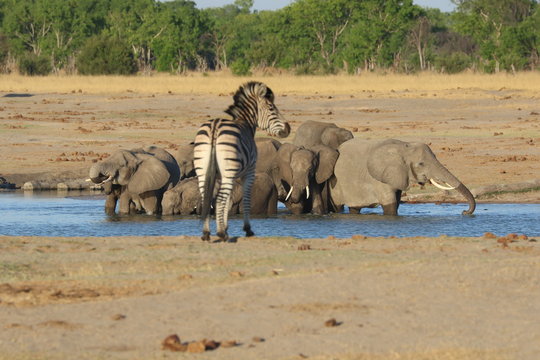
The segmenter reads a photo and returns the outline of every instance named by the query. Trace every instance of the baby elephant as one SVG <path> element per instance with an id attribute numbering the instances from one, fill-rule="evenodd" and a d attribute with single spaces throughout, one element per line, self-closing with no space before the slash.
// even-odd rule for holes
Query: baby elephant
<path id="1" fill-rule="evenodd" d="M 198 209 L 200 209 L 200 204 L 201 198 L 198 186 L 198 181 L 196 177 L 190 177 L 181 181 L 173 188 L 164 193 L 162 203 L 162 215 L 186 215 L 197 214 Z"/>
<path id="2" fill-rule="evenodd" d="M 198 186 L 198 181 L 196 177 L 192 177 L 183 180 L 176 186 L 172 189 L 165 192 L 162 202 L 162 215 L 189 215 L 199 213 L 201 201 L 201 198 Z M 255 174 L 255 179 L 252 188 L 251 214 L 258 215 L 272 215 L 277 213 L 277 192 L 270 176 L 265 173 L 260 172 Z M 242 201 L 243 191 L 241 182 L 235 181 L 230 203 L 229 214 L 238 214 L 243 212 L 242 205 Z"/>

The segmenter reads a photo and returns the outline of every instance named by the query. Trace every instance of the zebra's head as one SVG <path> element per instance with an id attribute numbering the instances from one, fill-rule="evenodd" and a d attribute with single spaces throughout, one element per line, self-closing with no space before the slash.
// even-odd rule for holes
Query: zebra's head
<path id="1" fill-rule="evenodd" d="M 234 95 L 234 103 L 225 111 L 235 119 L 242 119 L 251 123 L 254 127 L 258 127 L 263 130 L 267 130 L 270 135 L 283 138 L 288 136 L 290 132 L 290 125 L 285 121 L 280 112 L 274 103 L 274 94 L 271 89 L 263 83 L 252 81 L 241 86 Z"/>

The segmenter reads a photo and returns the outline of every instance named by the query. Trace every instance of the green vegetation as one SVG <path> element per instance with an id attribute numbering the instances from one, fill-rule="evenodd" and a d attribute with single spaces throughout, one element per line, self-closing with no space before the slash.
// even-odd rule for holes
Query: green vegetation
<path id="1" fill-rule="evenodd" d="M 443 13 L 436 9 L 425 9 L 413 4 L 411 0 L 297 0 L 287 7 L 274 11 L 251 11 L 253 0 L 237 0 L 232 4 L 217 8 L 197 9 L 194 2 L 187 0 L 160 1 L 156 0 L 0 0 L 0 71 L 15 70 L 6 64 L 18 64 L 21 73 L 32 75 L 54 72 L 93 74 L 128 74 L 138 71 L 144 73 L 156 71 L 177 73 L 229 69 L 236 75 L 248 75 L 253 69 L 280 68 L 299 74 L 359 73 L 366 71 L 388 71 L 408 73 L 428 70 L 449 73 L 471 70 L 489 73 L 504 71 L 534 70 L 540 68 L 540 7 L 537 0 L 455 0 L 457 7 L 453 13 Z"/>
<path id="2" fill-rule="evenodd" d="M 91 38 L 82 48 L 77 60 L 77 67 L 79 72 L 83 75 L 97 75 L 102 74 L 129 75 L 137 72 L 137 66 L 129 45 L 124 41 L 118 38 L 102 37 Z"/>

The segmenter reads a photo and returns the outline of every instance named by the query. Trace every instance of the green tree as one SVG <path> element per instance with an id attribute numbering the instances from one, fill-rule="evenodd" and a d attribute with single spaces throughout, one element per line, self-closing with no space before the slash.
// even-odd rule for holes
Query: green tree
<path id="1" fill-rule="evenodd" d="M 344 35 L 343 48 L 343 58 L 353 71 L 363 67 L 365 71 L 389 67 L 400 68 L 401 54 L 407 40 L 408 35 L 416 20 L 422 13 L 422 9 L 412 3 L 412 0 L 392 0 L 388 1 L 378 0 L 368 0 L 361 2 L 353 14 L 352 25 Z"/>
<path id="2" fill-rule="evenodd" d="M 102 35 L 89 39 L 82 49 L 77 59 L 77 67 L 80 73 L 84 75 L 108 75 L 112 74 L 121 75 L 130 75 L 136 73 L 137 67 L 132 51 L 128 43 L 121 39 L 116 37 L 111 37 Z"/>
<path id="3" fill-rule="evenodd" d="M 457 31 L 474 39 L 479 47 L 479 58 L 485 70 L 497 72 L 501 70 L 501 66 L 508 70 L 519 57 L 521 43 L 526 39 L 520 39 L 519 28 L 521 23 L 531 16 L 537 4 L 535 0 L 454 0 L 458 6 L 454 19 Z"/>
<path id="4" fill-rule="evenodd" d="M 302 28 L 305 32 L 305 36 L 311 40 L 313 44 L 317 49 L 321 60 L 328 69 L 333 68 L 338 49 L 338 45 L 340 38 L 350 22 L 353 10 L 352 2 L 345 0 L 298 0 L 291 8 L 292 15 L 296 22 L 296 26 Z"/>

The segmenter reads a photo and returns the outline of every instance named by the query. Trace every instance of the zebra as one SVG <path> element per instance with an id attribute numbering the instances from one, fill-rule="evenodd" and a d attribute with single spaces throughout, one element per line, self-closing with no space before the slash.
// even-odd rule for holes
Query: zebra
<path id="1" fill-rule="evenodd" d="M 210 240 L 210 208 L 215 195 L 214 188 L 218 185 L 215 208 L 217 229 L 217 234 L 221 241 L 228 241 L 227 220 L 230 196 L 235 178 L 243 178 L 243 184 L 244 230 L 247 236 L 254 236 L 249 220 L 251 197 L 251 188 L 254 180 L 257 152 L 254 136 L 257 127 L 267 131 L 270 135 L 283 138 L 288 136 L 290 132 L 290 126 L 282 117 L 278 109 L 274 104 L 274 93 L 264 83 L 252 81 L 244 84 L 238 89 L 233 98 L 234 102 L 225 112 L 233 119 L 216 118 L 205 122 L 200 126 L 195 138 L 194 153 L 194 165 L 202 198 L 201 217 L 204 222 L 201 238 L 206 241 Z"/>

